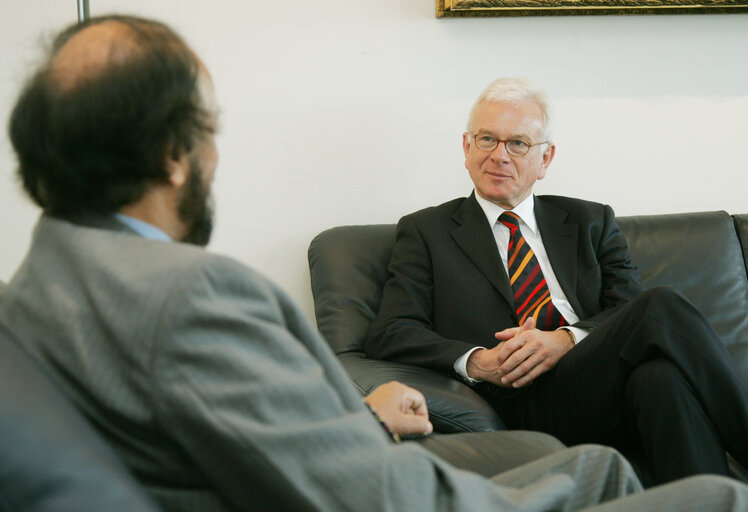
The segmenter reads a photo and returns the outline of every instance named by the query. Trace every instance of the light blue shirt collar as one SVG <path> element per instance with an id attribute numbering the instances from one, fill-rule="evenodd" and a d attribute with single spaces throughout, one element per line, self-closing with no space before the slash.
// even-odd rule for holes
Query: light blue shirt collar
<path id="1" fill-rule="evenodd" d="M 172 239 L 168 234 L 162 230 L 150 224 L 143 221 L 127 215 L 119 213 L 115 213 L 115 217 L 121 222 L 132 229 L 138 234 L 143 237 L 151 240 L 172 242 Z"/>

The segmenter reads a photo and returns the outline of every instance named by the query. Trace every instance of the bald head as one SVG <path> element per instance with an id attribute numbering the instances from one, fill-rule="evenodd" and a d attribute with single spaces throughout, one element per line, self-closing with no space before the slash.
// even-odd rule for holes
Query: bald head
<path id="1" fill-rule="evenodd" d="M 167 159 L 189 154 L 199 138 L 213 130 L 213 117 L 203 101 L 199 85 L 201 65 L 196 55 L 172 29 L 162 23 L 135 17 L 112 16 L 92 19 L 81 25 L 73 25 L 61 32 L 54 41 L 48 60 L 32 77 L 16 103 L 9 127 L 10 137 L 18 159 L 20 176 L 24 187 L 33 200 L 49 213 L 65 214 L 88 210 L 111 213 L 137 201 L 149 187 L 163 182 L 168 178 Z"/>
<path id="2" fill-rule="evenodd" d="M 89 26 L 84 28 L 70 37 L 54 55 L 50 64 L 50 74 L 60 91 L 68 91 L 83 81 L 93 79 L 104 72 L 110 65 L 122 65 L 136 53 L 138 49 L 133 31 L 127 24 L 113 20 Z"/>

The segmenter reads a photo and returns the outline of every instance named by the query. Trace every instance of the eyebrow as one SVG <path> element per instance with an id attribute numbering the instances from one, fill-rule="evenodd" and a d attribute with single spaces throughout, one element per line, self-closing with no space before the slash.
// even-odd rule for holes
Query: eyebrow
<path id="1" fill-rule="evenodd" d="M 508 139 L 525 140 L 530 140 L 532 139 L 529 135 L 525 134 L 513 134 L 508 137 Z M 486 134 L 498 139 L 499 138 L 493 131 L 484 129 L 480 129 L 474 135 L 486 135 Z"/>

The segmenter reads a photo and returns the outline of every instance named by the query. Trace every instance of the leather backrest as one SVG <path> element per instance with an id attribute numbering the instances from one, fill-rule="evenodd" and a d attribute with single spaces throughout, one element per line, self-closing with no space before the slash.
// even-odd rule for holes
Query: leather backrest
<path id="1" fill-rule="evenodd" d="M 742 248 L 744 260 L 746 264 L 746 271 L 748 274 L 748 214 L 738 214 L 733 216 L 735 226 Z"/>
<path id="2" fill-rule="evenodd" d="M 381 225 L 343 226 L 326 230 L 313 239 L 308 250 L 312 290 L 315 307 L 315 314 L 319 330 L 337 354 L 348 352 L 362 352 L 368 328 L 378 311 L 384 283 L 388 277 L 387 268 L 395 238 L 395 224 Z"/>
<path id="3" fill-rule="evenodd" d="M 54 386 L 46 376 L 16 344 L 11 335 L 4 328 L 0 328 L 0 510 L 7 512 L 49 512 L 72 511 L 103 512 L 155 512 L 158 508 L 129 474 L 112 451 Z"/>
<path id="4" fill-rule="evenodd" d="M 621 217 L 617 220 L 629 243 L 631 255 L 648 286 L 669 285 L 681 291 L 706 315 L 738 362 L 743 376 L 748 376 L 748 285 L 743 255 L 748 237 L 748 216 L 735 216 L 744 231 L 742 252 L 731 217 L 723 211 L 679 214 Z M 395 224 L 336 227 L 323 232 L 312 241 L 309 250 L 310 272 L 318 327 L 336 353 L 362 351 L 368 327 L 378 310 L 383 285 L 388 276 L 387 266 L 395 236 Z"/>
<path id="5" fill-rule="evenodd" d="M 647 286 L 670 285 L 682 292 L 705 315 L 739 363 L 742 375 L 748 376 L 748 282 L 743 254 L 732 219 L 726 212 L 702 212 L 694 213 L 648 216 L 621 217 L 616 220 L 628 241 L 632 260 L 638 267 Z"/>

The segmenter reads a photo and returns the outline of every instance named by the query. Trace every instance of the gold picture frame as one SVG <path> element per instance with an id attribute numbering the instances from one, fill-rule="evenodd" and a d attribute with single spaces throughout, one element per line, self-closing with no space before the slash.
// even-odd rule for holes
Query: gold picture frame
<path id="1" fill-rule="evenodd" d="M 703 14 L 748 13 L 748 0 L 436 0 L 436 18 L 449 17 L 529 16 L 570 15 L 618 15 L 641 14 Z"/>

